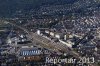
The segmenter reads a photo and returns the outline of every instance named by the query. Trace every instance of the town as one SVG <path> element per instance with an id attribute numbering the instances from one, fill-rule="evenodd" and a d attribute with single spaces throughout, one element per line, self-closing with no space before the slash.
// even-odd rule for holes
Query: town
<path id="1" fill-rule="evenodd" d="M 0 66 L 100 66 L 100 8 L 99 1 L 95 0 L 91 1 L 90 0 L 84 1 L 85 0 L 80 0 L 74 3 L 66 4 L 64 3 L 62 4 L 58 2 L 55 4 L 51 5 L 46 3 L 42 3 L 42 4 L 39 8 L 33 9 L 28 10 L 30 11 L 20 10 L 16 10 L 9 18 L 7 17 L 0 17 Z M 67 62 L 55 63 L 57 62 L 46 63 L 46 58 L 63 59 L 75 59 L 75 62 L 73 63 L 65 63 Z M 49 60 L 48 62 L 51 61 L 53 60 Z M 98 6 L 98 7 L 96 6 L 97 4 Z M 92 5 L 91 7 L 89 6 Z"/>

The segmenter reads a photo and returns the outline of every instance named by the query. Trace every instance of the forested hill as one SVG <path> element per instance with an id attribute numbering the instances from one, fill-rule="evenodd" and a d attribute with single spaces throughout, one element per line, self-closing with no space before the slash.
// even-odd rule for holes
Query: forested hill
<path id="1" fill-rule="evenodd" d="M 61 4 L 61 5 L 64 5 L 64 4 L 77 4 L 77 2 L 80 2 L 78 5 L 81 4 L 84 2 L 84 3 L 87 3 L 88 6 L 90 5 L 93 6 L 90 4 L 91 2 L 94 2 L 94 5 L 95 3 L 100 3 L 100 0 L 0 0 L 0 16 L 8 16 L 10 15 L 16 11 L 18 10 L 26 10 L 26 11 L 32 9 L 38 8 L 39 6 L 42 6 L 42 5 L 58 5 Z M 85 5 L 80 7 L 84 7 Z M 90 2 L 90 3 L 87 3 L 87 2 Z"/>

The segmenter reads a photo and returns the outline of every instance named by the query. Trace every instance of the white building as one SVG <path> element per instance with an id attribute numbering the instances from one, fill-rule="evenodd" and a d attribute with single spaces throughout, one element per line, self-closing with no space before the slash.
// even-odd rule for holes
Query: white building
<path id="1" fill-rule="evenodd" d="M 50 32 L 51 31 L 45 30 L 45 33 L 49 34 Z"/>
<path id="2" fill-rule="evenodd" d="M 59 40 L 61 43 L 66 45 L 71 48 L 72 48 L 73 44 L 74 43 L 67 41 L 69 42 L 67 42 L 60 40 Z"/>
<path id="3" fill-rule="evenodd" d="M 58 34 L 56 34 L 55 37 L 59 39 L 60 39 L 60 35 Z"/>
<path id="4" fill-rule="evenodd" d="M 55 34 L 52 32 L 50 32 L 50 35 L 54 37 Z"/>
<path id="5" fill-rule="evenodd" d="M 37 30 L 37 34 L 40 35 L 41 33 L 41 31 L 39 30 Z"/>

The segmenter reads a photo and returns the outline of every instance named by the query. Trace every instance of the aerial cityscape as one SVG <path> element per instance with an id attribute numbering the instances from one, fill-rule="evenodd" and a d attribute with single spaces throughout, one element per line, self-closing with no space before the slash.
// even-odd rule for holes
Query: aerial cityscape
<path id="1" fill-rule="evenodd" d="M 0 0 L 0 66 L 100 66 L 100 0 Z"/>

